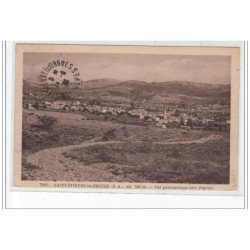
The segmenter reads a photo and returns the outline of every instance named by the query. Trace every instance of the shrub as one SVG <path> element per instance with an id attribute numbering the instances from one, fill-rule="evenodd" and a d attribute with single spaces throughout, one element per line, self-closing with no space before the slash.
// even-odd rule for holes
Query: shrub
<path id="1" fill-rule="evenodd" d="M 111 140 L 116 138 L 115 133 L 115 129 L 111 129 L 109 130 L 103 134 L 102 140 L 105 141 Z"/>
<path id="2" fill-rule="evenodd" d="M 37 102 L 32 106 L 36 109 L 39 109 L 39 104 Z"/>
<path id="3" fill-rule="evenodd" d="M 42 123 L 42 127 L 47 128 L 48 128 L 52 127 L 55 123 L 56 121 L 57 123 L 57 119 L 53 117 L 45 115 L 41 116 L 38 116 L 38 120 Z"/>

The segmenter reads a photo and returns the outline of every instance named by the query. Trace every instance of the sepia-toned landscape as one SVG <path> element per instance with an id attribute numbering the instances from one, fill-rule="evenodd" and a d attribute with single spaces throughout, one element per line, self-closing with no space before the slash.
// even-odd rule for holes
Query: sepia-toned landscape
<path id="1" fill-rule="evenodd" d="M 169 183 L 212 184 L 228 184 L 230 179 L 230 99 L 231 95 L 230 78 L 230 70 L 225 69 L 226 82 L 212 82 L 190 81 L 190 76 L 184 81 L 185 75 L 189 71 L 200 73 L 188 65 L 184 66 L 181 81 L 178 72 L 169 80 L 166 76 L 166 81 L 152 80 L 147 81 L 130 78 L 134 76 L 135 68 L 131 69 L 131 75 L 124 76 L 128 79 L 100 78 L 84 80 L 84 75 L 81 70 L 76 83 L 66 79 L 67 73 L 61 73 L 62 82 L 56 82 L 51 75 L 49 81 L 45 76 L 41 82 L 32 80 L 30 74 L 36 74 L 31 71 L 32 66 L 30 64 L 28 78 L 24 73 L 23 88 L 22 144 L 22 169 L 21 173 L 23 181 L 53 181 L 110 182 Z M 204 63 L 210 70 L 204 74 L 216 75 L 211 69 L 212 60 L 204 58 Z M 157 75 L 159 65 L 151 63 L 152 77 Z M 141 66 L 140 75 L 146 74 Z M 33 58 L 40 58 L 34 53 Z M 110 62 L 107 66 L 103 67 L 105 73 L 105 67 L 110 67 Z M 184 60 L 178 57 L 173 60 Z M 230 60 L 226 60 L 230 68 Z M 218 60 L 213 61 L 218 64 Z"/>

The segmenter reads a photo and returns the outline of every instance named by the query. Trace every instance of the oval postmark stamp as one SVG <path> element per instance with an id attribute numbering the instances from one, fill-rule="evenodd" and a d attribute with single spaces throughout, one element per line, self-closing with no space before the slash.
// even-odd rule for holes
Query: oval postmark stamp
<path id="1" fill-rule="evenodd" d="M 78 86 L 79 86 L 81 82 L 79 69 L 71 62 L 64 60 L 55 60 L 50 62 L 42 69 L 42 70 L 40 74 L 40 79 L 42 83 L 50 85 L 54 85 L 57 87 L 67 87 L 71 85 Z"/>

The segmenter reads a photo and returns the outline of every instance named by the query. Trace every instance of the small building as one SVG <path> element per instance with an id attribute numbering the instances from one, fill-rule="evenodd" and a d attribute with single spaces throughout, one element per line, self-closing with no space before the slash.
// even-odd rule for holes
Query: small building
<path id="1" fill-rule="evenodd" d="M 70 107 L 70 110 L 74 111 L 78 111 L 79 107 L 78 106 L 74 106 L 74 105 Z"/>
<path id="2" fill-rule="evenodd" d="M 50 107 L 52 103 L 47 101 L 45 101 L 44 104 L 48 107 Z"/>
<path id="3" fill-rule="evenodd" d="M 74 101 L 73 104 L 73 106 L 80 106 L 81 103 L 78 101 Z"/>

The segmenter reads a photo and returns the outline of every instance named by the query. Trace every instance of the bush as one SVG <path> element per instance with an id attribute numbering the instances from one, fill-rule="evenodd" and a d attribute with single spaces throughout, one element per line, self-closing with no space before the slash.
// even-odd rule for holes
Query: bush
<path id="1" fill-rule="evenodd" d="M 116 138 L 115 133 L 115 129 L 111 129 L 109 130 L 103 134 L 102 140 L 105 141 L 112 140 Z"/>
<path id="2" fill-rule="evenodd" d="M 41 116 L 38 116 L 38 120 L 42 123 L 42 127 L 47 128 L 48 128 L 52 127 L 55 123 L 56 121 L 57 123 L 57 119 L 53 117 L 45 115 Z"/>
<path id="3" fill-rule="evenodd" d="M 37 102 L 32 106 L 36 109 L 39 109 L 39 104 Z"/>

